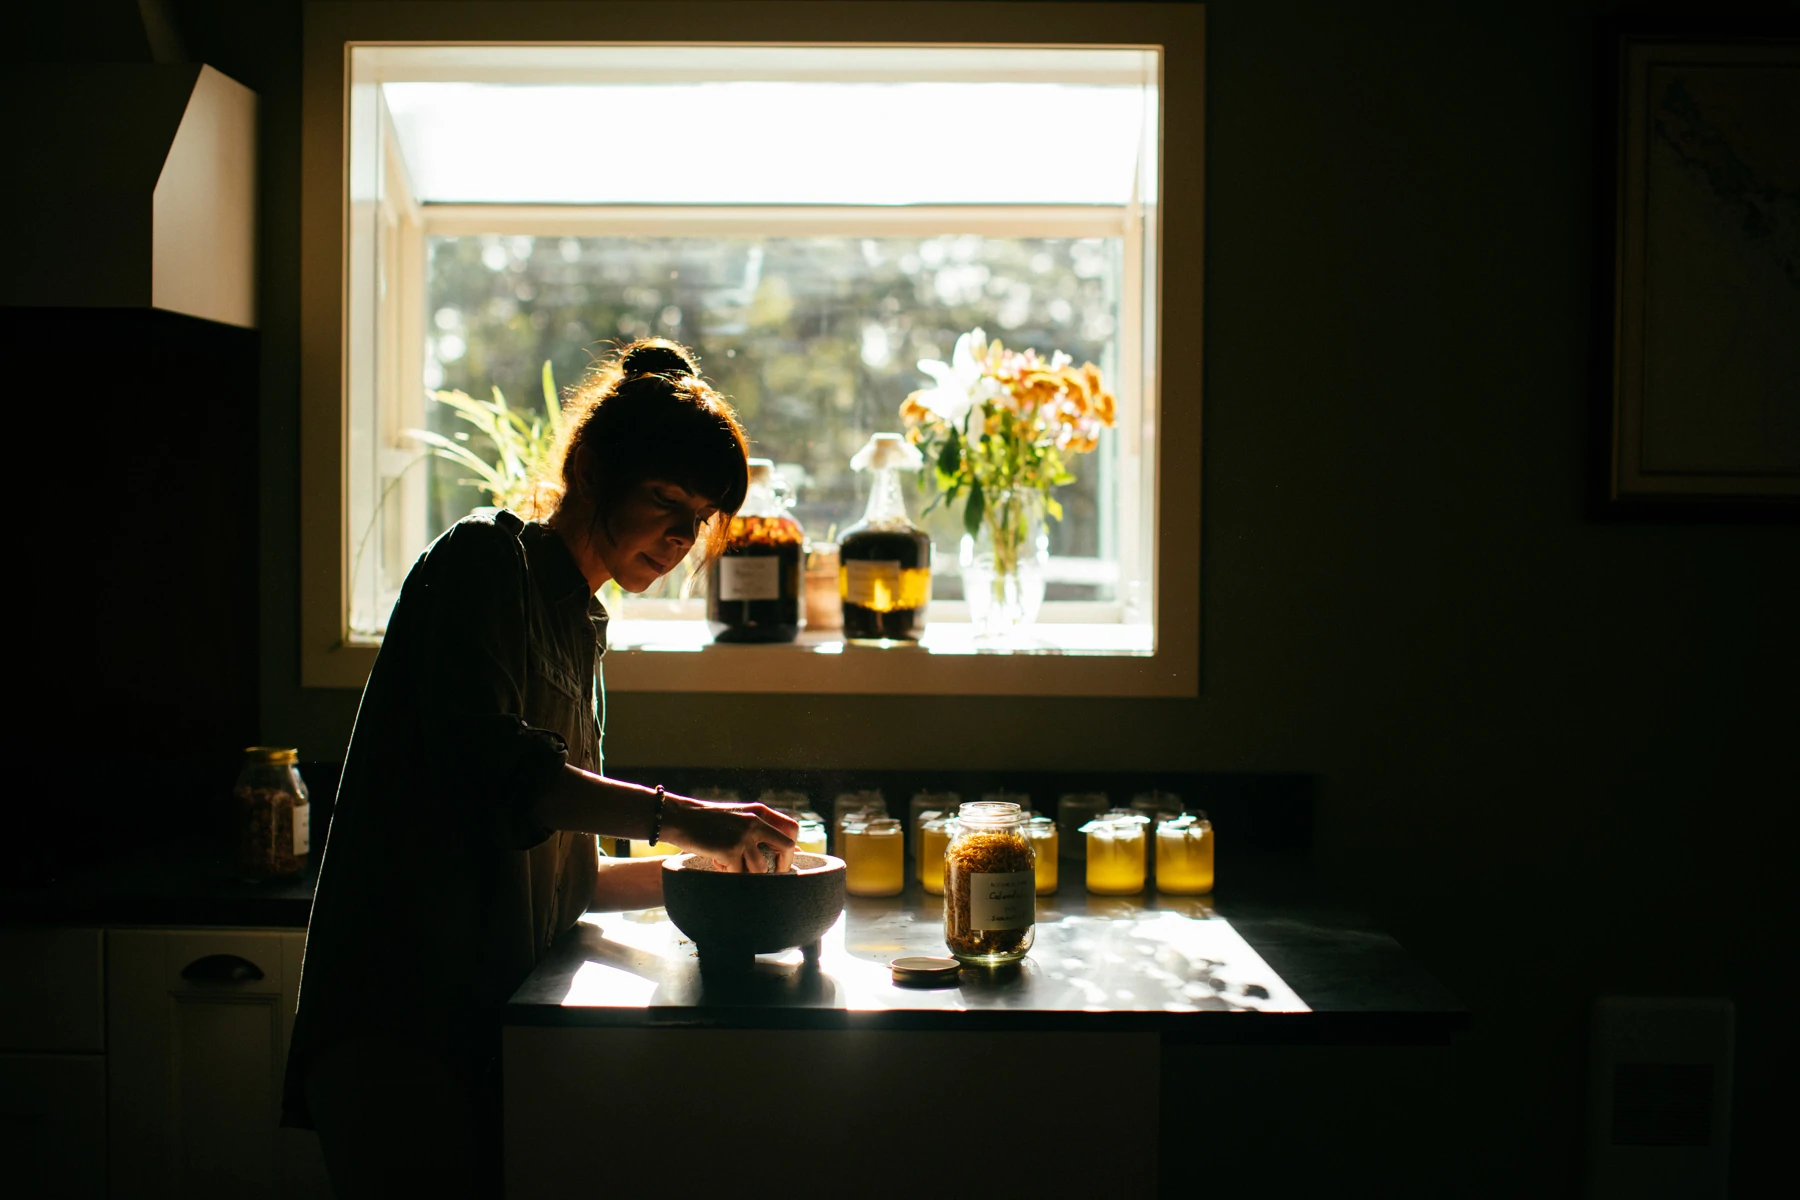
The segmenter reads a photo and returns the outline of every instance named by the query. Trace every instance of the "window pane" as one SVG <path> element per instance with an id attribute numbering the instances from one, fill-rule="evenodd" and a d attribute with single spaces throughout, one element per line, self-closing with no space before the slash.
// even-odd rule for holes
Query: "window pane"
<path id="1" fill-rule="evenodd" d="M 1115 381 L 1123 247 L 1118 239 L 985 238 L 971 235 L 918 238 L 570 238 L 485 235 L 429 238 L 427 385 L 484 395 L 497 384 L 513 404 L 538 404 L 541 363 L 551 360 L 558 384 L 566 386 L 613 344 L 653 333 L 672 337 L 697 349 L 703 371 L 735 404 L 758 454 L 779 462 L 800 497 L 796 515 L 811 537 L 825 537 L 859 519 L 868 486 L 847 464 L 872 432 L 899 429 L 898 409 L 906 394 L 929 383 L 915 365 L 920 358 L 948 359 L 958 334 L 978 326 L 1009 345 L 1096 362 Z M 1110 490 L 1115 439 L 1109 430 L 1096 453 L 1071 460 L 1077 482 L 1058 491 L 1066 519 L 1051 527 L 1051 555 L 1116 562 L 1116 514 Z M 453 463 L 433 461 L 429 522 L 432 537 L 484 500 Z M 960 597 L 954 566 L 960 531 L 955 515 L 938 511 L 923 517 L 937 550 L 936 597 Z M 1052 581 L 1048 599 L 1114 601 L 1115 584 Z M 430 428 L 447 435 L 468 430 L 442 405 L 427 405 Z M 930 496 L 915 492 L 915 520 Z M 478 436 L 470 448 L 491 458 Z"/>

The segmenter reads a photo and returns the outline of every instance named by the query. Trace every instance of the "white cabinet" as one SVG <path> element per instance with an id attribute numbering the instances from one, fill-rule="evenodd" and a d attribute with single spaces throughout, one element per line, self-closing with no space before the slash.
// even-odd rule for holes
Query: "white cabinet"
<path id="1" fill-rule="evenodd" d="M 227 1195 L 242 1199 L 330 1196 L 314 1135 L 278 1128 L 281 1089 L 304 942 L 304 933 L 230 930 L 113 930 L 107 932 L 108 1157 L 112 1196 L 125 1198 Z"/>

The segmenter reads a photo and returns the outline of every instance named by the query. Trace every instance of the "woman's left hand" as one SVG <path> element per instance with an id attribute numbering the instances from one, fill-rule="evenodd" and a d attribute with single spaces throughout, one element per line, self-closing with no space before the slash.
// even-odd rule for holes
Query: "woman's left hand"
<path id="1" fill-rule="evenodd" d="M 685 850 L 709 855 L 726 871 L 756 873 L 783 873 L 791 868 L 799 828 L 796 820 L 759 803 L 713 802 L 666 794 L 661 837 Z M 771 867 L 764 848 L 774 852 L 775 860 Z"/>

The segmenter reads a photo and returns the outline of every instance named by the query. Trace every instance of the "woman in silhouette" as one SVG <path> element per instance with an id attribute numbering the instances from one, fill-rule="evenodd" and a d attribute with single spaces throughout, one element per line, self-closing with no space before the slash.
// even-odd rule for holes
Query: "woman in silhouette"
<path id="1" fill-rule="evenodd" d="M 528 507 L 537 520 L 502 511 L 462 519 L 422 553 L 406 579 L 363 695 L 338 791 L 312 909 L 284 1097 L 284 1123 L 316 1128 L 339 1197 L 394 1194 L 499 1195 L 499 1041 L 502 1007 L 554 940 L 586 912 L 660 905 L 660 859 L 606 859 L 594 836 L 668 841 L 737 870 L 788 869 L 797 825 L 762 805 L 709 803 L 606 777 L 601 761 L 604 692 L 596 686 L 608 617 L 595 595 L 605 581 L 641 593 L 699 547 L 714 554 L 747 489 L 746 438 L 728 402 L 700 377 L 690 352 L 662 338 L 637 341 L 584 380 L 565 407 L 565 435 Z"/>

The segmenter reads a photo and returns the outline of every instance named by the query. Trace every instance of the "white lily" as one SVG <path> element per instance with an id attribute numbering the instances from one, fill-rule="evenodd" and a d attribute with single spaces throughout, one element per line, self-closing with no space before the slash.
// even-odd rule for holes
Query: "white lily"
<path id="1" fill-rule="evenodd" d="M 918 370 L 932 378 L 936 386 L 919 392 L 916 400 L 934 414 L 957 429 L 962 429 L 970 411 L 976 403 L 991 397 L 995 390 L 994 382 L 983 375 L 988 343 L 984 331 L 978 328 L 960 336 L 955 344 L 951 363 L 938 360 L 918 360 Z"/>

